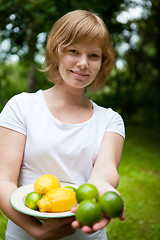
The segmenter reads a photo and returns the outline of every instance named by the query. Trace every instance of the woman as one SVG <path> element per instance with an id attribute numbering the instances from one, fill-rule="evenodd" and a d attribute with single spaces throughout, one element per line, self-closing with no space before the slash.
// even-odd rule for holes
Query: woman
<path id="1" fill-rule="evenodd" d="M 72 182 L 79 186 L 87 181 L 98 187 L 100 195 L 109 190 L 116 191 L 119 181 L 119 176 L 117 172 L 121 157 L 124 139 L 124 126 L 123 121 L 119 114 L 115 112 L 110 108 L 106 109 L 97 105 L 85 97 L 85 88 L 88 87 L 92 90 L 97 90 L 104 85 L 111 71 L 114 64 L 114 54 L 107 29 L 103 21 L 95 14 L 82 10 L 77 10 L 68 13 L 58 20 L 53 26 L 49 35 L 46 50 L 45 71 L 48 79 L 54 83 L 54 86 L 44 91 L 40 90 L 35 93 L 22 93 L 13 97 L 6 105 L 0 116 L 0 207 L 9 219 L 6 235 L 6 239 L 22 240 L 29 239 L 49 240 L 50 239 L 75 239 L 79 240 L 92 239 L 107 239 L 106 234 L 105 227 L 108 223 L 109 219 L 103 217 L 99 222 L 94 224 L 92 228 L 85 226 L 81 228 L 79 224 L 73 217 L 61 219 L 50 219 L 42 223 L 36 219 L 18 212 L 12 208 L 9 202 L 9 195 L 18 187 L 30 183 L 34 183 L 39 176 L 49 173 L 57 176 L 60 181 L 67 181 Z"/>

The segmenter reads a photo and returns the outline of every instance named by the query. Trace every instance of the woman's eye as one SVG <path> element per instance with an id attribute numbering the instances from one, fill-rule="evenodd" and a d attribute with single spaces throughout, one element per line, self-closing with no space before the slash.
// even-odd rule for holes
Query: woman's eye
<path id="1" fill-rule="evenodd" d="M 91 54 L 90 57 L 94 59 L 99 59 L 101 57 L 97 54 Z"/>
<path id="2" fill-rule="evenodd" d="M 78 54 L 78 51 L 75 49 L 69 49 L 69 52 L 73 54 Z"/>

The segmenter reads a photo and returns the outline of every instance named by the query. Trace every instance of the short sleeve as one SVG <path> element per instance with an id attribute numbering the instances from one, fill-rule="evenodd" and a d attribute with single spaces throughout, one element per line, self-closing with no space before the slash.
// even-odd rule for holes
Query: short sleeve
<path id="1" fill-rule="evenodd" d="M 122 118 L 118 113 L 113 111 L 113 110 L 110 109 L 111 118 L 109 123 L 106 128 L 106 131 L 110 131 L 115 132 L 119 134 L 124 138 L 125 138 L 125 129 L 124 122 Z"/>
<path id="2" fill-rule="evenodd" d="M 26 135 L 26 124 L 25 117 L 23 113 L 23 94 L 19 94 L 11 98 L 5 106 L 2 111 L 0 115 L 0 126 L 2 126 L 19 132 L 25 135 Z"/>

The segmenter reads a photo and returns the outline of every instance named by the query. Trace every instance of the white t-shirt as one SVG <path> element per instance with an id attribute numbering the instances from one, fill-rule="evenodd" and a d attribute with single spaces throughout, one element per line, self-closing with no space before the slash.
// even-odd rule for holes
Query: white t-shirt
<path id="1" fill-rule="evenodd" d="M 120 115 L 110 108 L 107 109 L 99 106 L 93 102 L 93 116 L 87 121 L 80 124 L 65 124 L 55 118 L 51 113 L 45 101 L 42 90 L 40 90 L 35 93 L 22 93 L 15 96 L 9 100 L 0 115 L 0 125 L 19 132 L 27 136 L 23 162 L 22 163 L 19 179 L 18 186 L 34 183 L 38 177 L 44 174 L 52 174 L 58 177 L 59 181 L 65 181 L 74 183 L 78 186 L 88 181 L 104 135 L 106 131 L 110 131 L 115 132 L 125 137 L 124 123 Z M 78 230 L 75 235 L 64 238 L 65 239 L 83 240 L 88 239 L 107 239 L 105 236 L 105 229 L 91 235 L 85 234 Z M 9 223 L 10 227 L 8 225 L 7 234 L 14 236 L 11 232 L 15 231 L 15 224 Z M 16 240 L 22 240 L 21 232 L 18 238 L 18 234 L 21 230 L 16 230 Z M 28 236 L 22 239 L 33 239 Z"/>

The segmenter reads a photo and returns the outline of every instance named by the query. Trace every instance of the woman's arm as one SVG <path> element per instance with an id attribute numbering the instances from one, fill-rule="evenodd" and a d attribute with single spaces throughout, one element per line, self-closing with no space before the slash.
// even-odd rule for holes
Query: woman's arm
<path id="1" fill-rule="evenodd" d="M 23 157 L 26 138 L 23 134 L 10 130 L 6 128 L 0 127 L 0 143 L 1 141 L 0 148 L 0 207 L 7 217 L 9 218 L 21 227 L 22 227 L 23 223 L 26 228 L 30 228 L 30 224 L 28 224 L 29 220 L 34 221 L 28 217 L 23 218 L 25 216 L 13 209 L 9 202 L 9 198 L 11 193 L 17 188 L 17 183 L 20 169 Z"/>
<path id="2" fill-rule="evenodd" d="M 71 223 L 74 218 L 54 219 L 48 220 L 43 224 L 35 218 L 23 214 L 13 209 L 9 202 L 9 198 L 11 193 L 17 188 L 17 183 L 20 169 L 23 157 L 25 147 L 26 137 L 22 134 L 11 130 L 6 128 L 0 127 L 0 207 L 6 216 L 36 239 L 42 240 L 57 239 L 61 238 L 67 235 L 73 234 L 74 232 L 73 228 L 71 227 Z"/>
<path id="3" fill-rule="evenodd" d="M 106 132 L 100 147 L 98 155 L 93 168 L 92 173 L 88 181 L 89 183 L 93 184 L 98 188 L 99 192 L 100 196 L 101 195 L 105 192 L 110 191 L 114 191 L 118 193 L 119 194 L 117 190 L 116 189 L 119 183 L 119 175 L 117 171 L 120 163 L 123 148 L 124 140 L 122 136 L 116 133 L 112 132 Z M 82 227 L 82 231 L 90 233 L 96 231 L 104 227 L 109 223 L 110 219 L 105 218 L 103 217 L 99 222 L 94 224 L 92 228 L 91 228 L 87 226 Z M 76 228 L 81 226 L 77 223 L 79 222 L 75 221 L 71 225 Z M 121 220 L 125 219 L 124 218 L 124 211 L 123 213 L 123 217 L 122 215 Z"/>
<path id="4" fill-rule="evenodd" d="M 92 173 L 88 182 L 92 183 L 93 184 L 98 188 L 100 195 L 107 191 L 113 191 L 117 192 L 116 188 L 118 187 L 119 181 L 119 175 L 117 171 L 120 163 L 123 148 L 124 140 L 122 136 L 116 133 L 112 132 L 106 132 L 103 139 L 97 158 L 93 169 Z"/>

